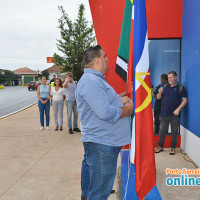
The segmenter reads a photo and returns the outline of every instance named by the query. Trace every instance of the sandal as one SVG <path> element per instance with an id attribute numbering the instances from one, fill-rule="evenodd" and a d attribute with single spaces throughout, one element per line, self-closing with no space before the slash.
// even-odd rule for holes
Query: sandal
<path id="1" fill-rule="evenodd" d="M 60 130 L 61 132 L 63 129 L 61 125 Z"/>
<path id="2" fill-rule="evenodd" d="M 55 129 L 56 132 L 58 129 L 58 125 Z"/>

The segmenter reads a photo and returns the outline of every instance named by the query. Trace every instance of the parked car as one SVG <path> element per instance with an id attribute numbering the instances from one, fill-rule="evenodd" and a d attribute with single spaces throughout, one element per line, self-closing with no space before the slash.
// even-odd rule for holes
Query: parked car
<path id="1" fill-rule="evenodd" d="M 5 86 L 9 86 L 9 83 L 5 82 L 4 85 Z"/>
<path id="2" fill-rule="evenodd" d="M 33 90 L 37 90 L 38 85 L 40 85 L 39 81 L 31 81 L 28 85 L 28 90 L 32 89 Z"/>

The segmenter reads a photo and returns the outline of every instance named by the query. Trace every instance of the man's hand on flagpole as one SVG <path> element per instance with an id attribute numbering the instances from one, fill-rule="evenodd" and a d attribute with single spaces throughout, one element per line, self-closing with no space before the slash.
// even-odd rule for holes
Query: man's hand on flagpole
<path id="1" fill-rule="evenodd" d="M 133 114 L 133 101 L 129 101 L 131 102 L 126 103 L 124 107 L 120 108 L 122 112 L 120 118 L 120 119 L 125 117 L 130 116 Z"/>
<path id="2" fill-rule="evenodd" d="M 130 101 L 129 102 L 125 104 L 125 108 L 129 109 L 128 110 L 129 116 L 133 115 L 133 101 L 132 100 Z"/>
<path id="3" fill-rule="evenodd" d="M 133 100 L 129 98 L 130 97 L 125 96 L 121 98 L 122 103 L 125 105 L 131 101 Z"/>
<path id="4" fill-rule="evenodd" d="M 126 91 L 121 93 L 118 95 L 121 97 L 123 97 L 127 96 L 127 92 Z"/>

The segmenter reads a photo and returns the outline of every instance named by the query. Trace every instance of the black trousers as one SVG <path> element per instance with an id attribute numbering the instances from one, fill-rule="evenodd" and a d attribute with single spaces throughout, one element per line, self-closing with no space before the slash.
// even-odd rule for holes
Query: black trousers
<path id="1" fill-rule="evenodd" d="M 155 134 L 159 134 L 160 126 L 160 121 L 159 117 L 160 113 L 160 110 L 157 110 L 159 111 L 154 110 L 154 132 Z"/>
<path id="2" fill-rule="evenodd" d="M 158 145 L 159 147 L 163 147 L 164 146 L 165 136 L 168 132 L 169 125 L 171 122 L 171 147 L 174 148 L 176 147 L 178 134 L 179 132 L 180 122 L 180 118 L 178 116 L 172 115 L 174 116 L 161 116 L 159 117 L 160 121 L 160 125 L 159 140 Z"/>

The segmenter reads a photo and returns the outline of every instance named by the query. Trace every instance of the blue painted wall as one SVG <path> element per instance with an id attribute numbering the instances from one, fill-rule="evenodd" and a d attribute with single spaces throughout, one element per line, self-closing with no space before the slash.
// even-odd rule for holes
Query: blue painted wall
<path id="1" fill-rule="evenodd" d="M 181 124 L 190 131 L 199 137 L 200 137 L 200 0 L 183 0 L 183 34 L 182 38 L 181 71 L 181 76 L 182 82 L 186 89 L 188 93 L 189 101 L 188 106 L 183 109 L 182 116 Z"/>

